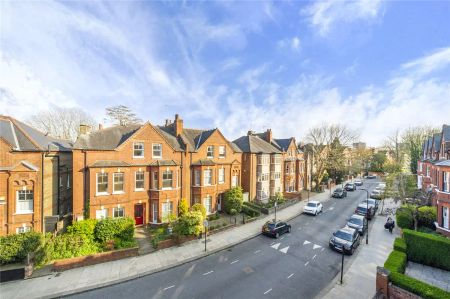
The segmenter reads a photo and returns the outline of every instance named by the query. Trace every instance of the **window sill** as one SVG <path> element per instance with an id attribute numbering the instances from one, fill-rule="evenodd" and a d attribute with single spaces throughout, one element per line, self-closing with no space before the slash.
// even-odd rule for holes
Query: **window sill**
<path id="1" fill-rule="evenodd" d="M 221 185 L 225 183 L 226 182 L 220 182 L 217 184 Z"/>
<path id="2" fill-rule="evenodd" d="M 96 193 L 96 196 L 105 196 L 109 195 L 109 193 L 105 193 L 101 192 L 103 193 Z"/>
<path id="3" fill-rule="evenodd" d="M 21 212 L 17 212 L 13 215 L 25 215 L 32 214 L 35 212 L 33 211 L 23 211 Z"/>
<path id="4" fill-rule="evenodd" d="M 175 189 L 171 187 L 167 188 L 164 188 L 164 187 L 160 190 L 165 190 L 163 191 L 168 190 L 172 190 Z"/>
<path id="5" fill-rule="evenodd" d="M 133 156 L 133 159 L 143 159 L 146 157 L 144 156 Z"/>
<path id="6" fill-rule="evenodd" d="M 225 159 L 227 157 L 224 156 L 220 157 L 222 156 L 217 157 L 220 159 Z"/>
<path id="7" fill-rule="evenodd" d="M 140 192 L 145 191 L 145 188 L 141 188 L 133 190 L 136 192 Z"/>
<path id="8" fill-rule="evenodd" d="M 152 156 L 153 159 L 162 159 L 162 156 Z"/>
<path id="9" fill-rule="evenodd" d="M 125 194 L 125 192 L 123 191 L 119 191 L 111 193 L 114 195 Z"/>

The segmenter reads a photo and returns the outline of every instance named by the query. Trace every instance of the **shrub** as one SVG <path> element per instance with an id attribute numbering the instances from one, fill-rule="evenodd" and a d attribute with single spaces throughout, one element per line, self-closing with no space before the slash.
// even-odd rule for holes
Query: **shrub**
<path id="1" fill-rule="evenodd" d="M 418 295 L 426 299 L 450 299 L 450 293 L 438 288 L 408 276 L 401 273 L 392 272 L 389 276 L 390 280 L 393 284 L 413 293 Z"/>
<path id="2" fill-rule="evenodd" d="M 188 201 L 184 198 L 182 198 L 179 205 L 179 216 L 182 216 L 189 212 L 189 206 Z"/>
<path id="3" fill-rule="evenodd" d="M 31 231 L 26 233 L 14 234 L 0 237 L 0 263 L 3 264 L 18 262 L 22 262 L 26 257 L 28 253 L 31 253 L 36 251 L 42 243 L 43 239 L 43 235 L 39 233 Z"/>
<path id="4" fill-rule="evenodd" d="M 234 187 L 225 192 L 224 201 L 224 207 L 225 211 L 229 214 L 233 214 L 231 212 L 232 209 L 236 210 L 236 214 L 240 212 L 243 204 L 243 195 L 242 188 L 238 187 Z"/>
<path id="5" fill-rule="evenodd" d="M 258 217 L 260 216 L 260 212 L 256 210 L 249 206 L 243 205 L 242 208 L 242 212 L 251 217 Z"/>
<path id="6" fill-rule="evenodd" d="M 436 207 L 432 207 L 424 206 L 418 208 L 418 213 L 417 217 L 418 223 L 419 226 L 423 226 L 428 228 L 433 229 L 435 228 L 434 223 L 436 221 L 437 217 L 437 212 Z"/>
<path id="7" fill-rule="evenodd" d="M 174 229 L 174 233 L 177 235 L 186 235 L 184 236 L 193 235 L 197 235 L 201 233 L 203 228 L 203 216 L 201 212 L 199 211 L 192 211 L 178 218 L 178 220 L 175 224 Z"/>
<path id="8" fill-rule="evenodd" d="M 384 267 L 392 272 L 395 272 L 404 273 L 407 261 L 407 257 L 405 253 L 395 250 L 394 249 L 388 257 L 384 265 Z"/>
<path id="9" fill-rule="evenodd" d="M 403 232 L 403 236 L 405 240 L 407 250 L 408 260 L 426 265 L 443 269 L 449 271 L 450 269 L 450 258 L 448 258 L 450 250 L 450 239 L 435 235 L 423 233 L 405 229 Z"/>
<path id="10" fill-rule="evenodd" d="M 245 202 L 244 201 L 243 206 L 247 206 L 254 209 L 258 211 L 260 211 L 260 210 L 262 206 L 261 204 L 258 204 L 254 202 Z"/>
<path id="11" fill-rule="evenodd" d="M 97 220 L 95 219 L 88 219 L 84 220 L 75 222 L 70 226 L 67 229 L 67 233 L 70 234 L 79 235 L 83 235 L 92 240 L 94 240 L 95 234 L 94 235 L 96 224 L 97 226 Z"/>
<path id="12" fill-rule="evenodd" d="M 394 250 L 402 252 L 406 254 L 406 243 L 404 239 L 402 238 L 396 238 L 394 241 Z"/>
<path id="13" fill-rule="evenodd" d="M 400 207 L 402 208 L 397 209 L 396 214 L 396 221 L 398 226 L 403 229 L 413 229 L 414 227 L 414 221 L 412 211 L 412 207 L 404 206 Z"/>
<path id="14" fill-rule="evenodd" d="M 233 216 L 237 214 L 238 213 L 236 209 L 231 209 L 229 213 L 229 214 Z"/>
<path id="15" fill-rule="evenodd" d="M 202 217 L 202 222 L 205 218 L 206 220 L 206 209 L 202 204 L 198 203 L 194 204 L 191 208 L 192 213 L 193 212 L 197 212 L 196 211 L 201 213 Z"/>
<path id="16" fill-rule="evenodd" d="M 95 238 L 104 244 L 107 241 L 117 239 L 132 241 L 134 234 L 134 219 L 127 217 L 124 218 L 107 218 L 102 220 L 98 222 L 95 228 Z"/>

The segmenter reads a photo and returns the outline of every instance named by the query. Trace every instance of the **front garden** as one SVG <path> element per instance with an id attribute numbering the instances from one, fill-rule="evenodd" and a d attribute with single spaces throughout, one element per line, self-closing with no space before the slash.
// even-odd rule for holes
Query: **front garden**
<path id="1" fill-rule="evenodd" d="M 134 219 L 128 218 L 107 218 L 102 220 L 90 219 L 79 221 L 68 227 L 66 232 L 61 234 L 55 235 L 50 233 L 44 234 L 36 232 L 28 232 L 0 237 L 0 264 L 21 263 L 29 256 L 33 257 L 35 267 L 41 267 L 56 260 L 90 255 L 98 253 L 120 249 L 129 248 L 137 246 L 134 236 Z"/>

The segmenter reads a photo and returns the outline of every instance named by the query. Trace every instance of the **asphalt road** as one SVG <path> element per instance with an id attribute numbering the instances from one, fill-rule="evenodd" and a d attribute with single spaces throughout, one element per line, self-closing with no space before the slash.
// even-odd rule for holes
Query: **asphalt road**
<path id="1" fill-rule="evenodd" d="M 341 254 L 333 251 L 328 247 L 328 242 L 332 232 L 344 226 L 348 217 L 352 214 L 359 202 L 366 198 L 366 192 L 362 191 L 349 192 L 346 199 L 333 199 L 324 203 L 324 212 L 317 216 L 301 215 L 290 221 L 293 231 L 289 234 L 285 234 L 278 239 L 273 239 L 262 235 L 228 249 L 189 263 L 157 273 L 126 282 L 74 295 L 71 297 L 78 298 L 247 298 L 315 298 L 321 290 L 327 287 L 340 272 L 341 262 Z M 376 185 L 376 180 L 366 180 L 363 187 L 372 190 Z M 345 259 L 347 264 L 362 249 L 358 248 L 354 255 Z"/>

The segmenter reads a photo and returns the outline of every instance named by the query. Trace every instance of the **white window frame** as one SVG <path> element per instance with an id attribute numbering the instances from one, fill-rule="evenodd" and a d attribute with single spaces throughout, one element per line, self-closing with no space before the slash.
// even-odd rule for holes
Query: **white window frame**
<path id="1" fill-rule="evenodd" d="M 159 181 L 159 172 L 157 171 L 153 171 L 151 172 L 152 174 L 151 182 L 152 188 L 150 189 L 154 190 L 158 190 L 159 186 L 158 187 Z"/>
<path id="2" fill-rule="evenodd" d="M 67 189 L 70 189 L 71 188 L 70 183 L 70 173 L 67 173 L 67 181 L 66 185 Z"/>
<path id="3" fill-rule="evenodd" d="M 164 172 L 163 170 L 162 179 L 162 190 L 169 190 L 173 188 L 173 171 L 171 170 L 165 170 Z M 167 175 L 170 174 L 170 182 L 170 187 L 164 187 L 164 182 L 169 180 L 169 179 L 164 179 L 164 175 Z"/>
<path id="4" fill-rule="evenodd" d="M 30 227 L 32 226 L 20 226 L 22 227 L 17 227 L 16 229 L 16 233 L 23 233 L 30 232 L 32 228 Z"/>
<path id="5" fill-rule="evenodd" d="M 152 158 L 157 159 L 163 158 L 162 157 L 162 153 L 163 149 L 162 148 L 162 144 L 160 143 L 152 143 Z M 159 155 L 155 155 L 155 151 L 160 151 L 159 152 Z M 155 146 L 159 146 L 159 150 L 157 149 L 155 150 Z"/>
<path id="6" fill-rule="evenodd" d="M 232 187 L 237 187 L 239 183 L 239 179 L 238 175 L 234 175 L 233 174 L 231 183 Z"/>
<path id="7" fill-rule="evenodd" d="M 125 217 L 125 208 L 123 207 L 116 207 L 114 208 L 113 209 L 113 213 L 112 217 L 115 218 L 121 218 Z M 115 215 L 117 211 L 118 212 L 122 214 L 120 217 L 120 215 L 118 216 Z"/>
<path id="8" fill-rule="evenodd" d="M 124 194 L 125 186 L 125 176 L 123 172 L 115 172 L 117 173 L 113 173 L 113 194 Z M 122 190 L 118 191 L 115 190 L 115 186 L 116 182 L 115 180 L 116 176 L 122 176 Z"/>
<path id="9" fill-rule="evenodd" d="M 104 172 L 100 172 L 96 174 L 96 195 L 108 195 L 109 193 L 108 194 L 109 177 L 108 173 Z M 104 192 L 99 192 L 98 189 L 99 181 L 98 183 L 99 175 L 106 175 L 106 191 Z"/>
<path id="10" fill-rule="evenodd" d="M 133 158 L 143 159 L 145 156 L 145 147 L 144 142 L 134 142 L 133 145 Z M 142 154 L 140 155 L 136 155 L 136 151 L 142 151 Z M 136 146 L 140 146 L 143 148 L 136 148 Z"/>
<path id="11" fill-rule="evenodd" d="M 204 198 L 204 206 L 206 210 L 206 214 L 209 215 L 212 213 L 212 196 L 208 195 Z"/>
<path id="12" fill-rule="evenodd" d="M 173 201 L 165 201 L 167 202 L 162 202 L 162 213 L 161 217 L 162 221 L 165 221 L 168 215 L 173 214 Z"/>
<path id="13" fill-rule="evenodd" d="M 226 148 L 223 144 L 222 146 L 219 146 L 219 158 L 223 158 L 222 159 L 226 157 Z"/>
<path id="14" fill-rule="evenodd" d="M 201 171 L 196 169 L 194 171 L 194 186 L 201 186 Z"/>
<path id="15" fill-rule="evenodd" d="M 215 146 L 211 145 L 207 147 L 207 158 L 214 158 L 214 147 Z"/>
<path id="16" fill-rule="evenodd" d="M 34 194 L 33 190 L 28 190 L 24 189 L 26 190 L 20 190 L 16 191 L 16 214 L 29 214 L 34 213 Z M 25 201 L 27 204 L 28 208 L 31 206 L 31 211 L 30 209 L 18 209 L 21 205 L 25 206 Z M 25 199 L 26 200 L 20 200 L 19 202 L 20 193 L 24 193 Z M 31 195 L 31 199 L 27 198 Z"/>
<path id="17" fill-rule="evenodd" d="M 225 169 L 223 168 L 219 168 L 218 179 L 218 183 L 220 184 L 224 184 L 225 182 Z"/>
<path id="18" fill-rule="evenodd" d="M 213 185 L 212 182 L 212 171 L 211 169 L 207 169 L 203 171 L 203 185 L 205 186 L 209 186 Z M 210 174 L 207 177 L 206 173 Z M 209 179 L 209 183 L 208 181 L 207 179 Z"/>
<path id="19" fill-rule="evenodd" d="M 96 210 L 96 219 L 98 219 L 99 220 L 108 218 L 108 209 L 106 208 L 102 208 L 104 209 L 100 209 Z"/>
<path id="20" fill-rule="evenodd" d="M 444 170 L 443 175 L 443 192 L 450 193 L 450 172 L 445 172 Z"/>
<path id="21" fill-rule="evenodd" d="M 145 189 L 145 172 L 141 171 L 137 171 L 136 173 L 135 171 L 135 191 L 144 191 Z M 139 179 L 139 182 L 142 181 L 143 186 L 142 188 L 138 188 L 137 186 L 138 180 L 137 178 L 138 174 L 142 174 L 142 180 Z"/>

